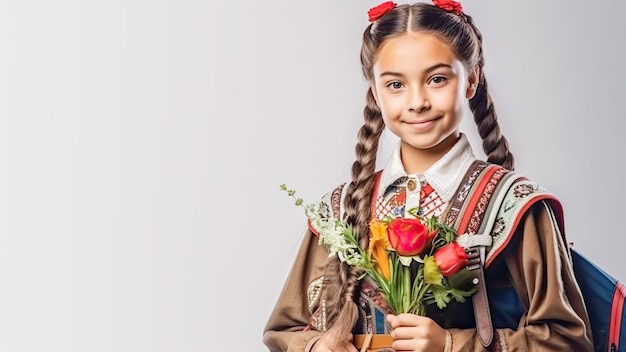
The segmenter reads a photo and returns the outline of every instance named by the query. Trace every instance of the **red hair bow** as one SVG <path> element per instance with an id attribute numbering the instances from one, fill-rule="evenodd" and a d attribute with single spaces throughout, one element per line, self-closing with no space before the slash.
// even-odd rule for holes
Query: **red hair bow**
<path id="1" fill-rule="evenodd" d="M 373 22 L 379 19 L 392 10 L 398 5 L 392 1 L 386 1 L 372 8 L 368 11 L 369 22 Z"/>
<path id="2" fill-rule="evenodd" d="M 455 12 L 459 14 L 463 13 L 462 5 L 458 2 L 453 0 L 432 0 L 433 4 L 438 7 L 444 10 L 451 12 Z"/>

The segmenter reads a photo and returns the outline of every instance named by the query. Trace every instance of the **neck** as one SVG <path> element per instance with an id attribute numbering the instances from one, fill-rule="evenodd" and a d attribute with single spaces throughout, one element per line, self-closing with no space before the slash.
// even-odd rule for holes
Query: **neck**
<path id="1" fill-rule="evenodd" d="M 453 133 L 434 147 L 426 149 L 421 149 L 415 148 L 403 142 L 401 144 L 401 159 L 404 167 L 407 174 L 419 174 L 424 172 L 429 169 L 432 165 L 444 156 L 456 143 L 460 137 L 460 133 Z"/>

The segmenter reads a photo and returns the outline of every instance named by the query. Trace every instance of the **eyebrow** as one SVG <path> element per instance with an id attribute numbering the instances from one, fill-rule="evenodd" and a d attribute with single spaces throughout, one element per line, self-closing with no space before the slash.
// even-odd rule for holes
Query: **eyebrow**
<path id="1" fill-rule="evenodd" d="M 435 70 L 444 67 L 442 68 L 446 68 L 453 69 L 452 65 L 443 63 L 438 63 L 425 69 L 423 72 L 427 74 Z M 385 71 L 380 74 L 380 77 L 387 76 L 403 77 L 403 74 L 397 72 L 389 71 Z"/>

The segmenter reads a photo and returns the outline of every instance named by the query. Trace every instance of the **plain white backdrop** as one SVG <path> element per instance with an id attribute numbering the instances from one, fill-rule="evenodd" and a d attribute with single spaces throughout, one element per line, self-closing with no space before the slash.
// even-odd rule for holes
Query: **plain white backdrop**
<path id="1" fill-rule="evenodd" d="M 361 34 L 367 23 L 366 11 L 378 3 L 370 0 L 329 1 L 245 0 L 224 2 L 156 0 L 24 1 L 4 0 L 0 4 L 0 351 L 264 351 L 262 331 L 305 230 L 305 216 L 277 186 L 286 183 L 311 202 L 348 179 L 366 90 L 358 61 Z M 578 1 L 467 0 L 463 5 L 485 35 L 486 70 L 502 128 L 517 159 L 517 170 L 539 182 L 561 198 L 565 206 L 568 238 L 576 247 L 619 279 L 624 279 L 623 203 L 626 196 L 623 178 L 623 105 L 626 100 L 625 2 L 612 0 Z M 482 150 L 471 120 L 462 124 L 479 156 Z M 386 134 L 381 157 L 383 161 L 395 140 Z"/>

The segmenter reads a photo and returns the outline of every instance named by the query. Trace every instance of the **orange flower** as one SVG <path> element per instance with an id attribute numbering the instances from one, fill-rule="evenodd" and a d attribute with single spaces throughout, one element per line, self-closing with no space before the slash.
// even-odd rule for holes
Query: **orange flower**
<path id="1" fill-rule="evenodd" d="M 389 247 L 387 228 L 387 224 L 378 220 L 372 220 L 370 223 L 370 229 L 371 233 L 369 243 L 368 253 L 374 260 L 380 274 L 388 281 L 391 277 L 387 248 Z"/>

